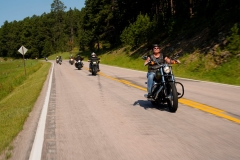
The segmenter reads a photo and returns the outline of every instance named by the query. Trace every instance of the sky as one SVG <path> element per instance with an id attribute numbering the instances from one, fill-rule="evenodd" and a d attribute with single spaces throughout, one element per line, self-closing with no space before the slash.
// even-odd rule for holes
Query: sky
<path id="1" fill-rule="evenodd" d="M 0 27 L 3 25 L 6 20 L 9 22 L 11 22 L 15 20 L 18 21 L 22 20 L 27 17 L 31 17 L 34 15 L 40 16 L 41 15 L 45 12 L 45 13 L 49 13 L 51 10 L 51 4 L 52 4 L 54 0 L 0 0 Z M 73 9 L 75 8 L 81 10 L 84 6 L 85 0 L 61 0 L 64 4 L 67 7 L 65 11 L 67 11 L 71 8 Z"/>

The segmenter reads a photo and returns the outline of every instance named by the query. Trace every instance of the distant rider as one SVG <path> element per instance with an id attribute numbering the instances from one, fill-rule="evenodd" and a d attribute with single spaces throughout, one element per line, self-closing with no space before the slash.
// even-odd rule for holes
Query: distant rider
<path id="1" fill-rule="evenodd" d="M 153 84 L 154 81 L 153 81 L 155 74 L 156 70 L 157 72 L 158 63 L 161 64 L 167 63 L 171 64 L 180 63 L 179 59 L 178 61 L 172 60 L 166 56 L 165 56 L 161 53 L 160 52 L 160 48 L 158 44 L 154 44 L 152 49 L 153 53 L 154 54 L 149 55 L 148 57 L 144 63 L 144 65 L 148 64 L 148 68 L 147 79 L 148 77 L 147 84 L 148 96 L 146 97 L 150 98 L 152 95 L 151 96 L 151 91 Z"/>
<path id="2" fill-rule="evenodd" d="M 56 58 L 56 63 L 58 63 L 59 59 L 58 55 Z"/>
<path id="3" fill-rule="evenodd" d="M 62 61 L 62 58 L 63 57 L 59 56 L 59 61 L 63 62 Z"/>
<path id="4" fill-rule="evenodd" d="M 97 65 L 98 71 L 99 73 L 100 69 L 99 66 L 100 58 L 97 57 L 96 53 L 92 52 L 94 53 L 91 53 L 91 56 L 90 56 L 88 61 L 90 62 L 89 64 L 89 72 L 93 71 L 91 70 L 92 68 L 92 63 L 91 62 L 93 61 L 97 61 Z"/>
<path id="5" fill-rule="evenodd" d="M 76 61 L 81 60 L 82 62 L 83 58 L 84 57 L 82 57 L 78 54 L 76 58 L 75 59 Z"/>
<path id="6" fill-rule="evenodd" d="M 78 60 L 80 60 L 82 64 L 83 67 L 83 61 L 82 63 L 83 58 L 84 57 L 82 57 L 78 54 L 76 58 L 75 57 L 75 61 L 78 62 Z"/>

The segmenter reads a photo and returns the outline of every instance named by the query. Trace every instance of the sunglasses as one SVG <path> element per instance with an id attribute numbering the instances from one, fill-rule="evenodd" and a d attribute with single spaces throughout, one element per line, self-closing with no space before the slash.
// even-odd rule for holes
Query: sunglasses
<path id="1" fill-rule="evenodd" d="M 157 47 L 153 48 L 156 49 L 160 49 Z"/>

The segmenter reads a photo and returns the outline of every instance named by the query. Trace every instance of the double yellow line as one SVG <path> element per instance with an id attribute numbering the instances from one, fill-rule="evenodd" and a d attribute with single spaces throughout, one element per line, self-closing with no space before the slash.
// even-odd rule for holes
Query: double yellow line
<path id="1" fill-rule="evenodd" d="M 184 98 L 180 98 L 182 99 L 179 99 L 179 103 L 183 104 L 190 107 L 198 109 L 205 112 L 210 113 L 216 116 L 232 121 L 236 123 L 240 124 L 240 119 L 238 119 L 234 117 L 228 115 L 226 111 L 222 110 L 203 104 L 190 100 Z M 123 80 L 106 75 L 101 72 L 97 73 L 101 76 L 105 77 L 112 80 L 119 82 L 132 87 L 142 90 L 147 92 L 147 89 L 143 87 L 135 85 L 130 82 L 126 80 Z"/>

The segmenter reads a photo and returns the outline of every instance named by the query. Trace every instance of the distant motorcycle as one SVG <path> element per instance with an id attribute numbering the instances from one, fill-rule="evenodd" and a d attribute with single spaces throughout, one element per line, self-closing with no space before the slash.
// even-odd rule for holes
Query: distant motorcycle
<path id="1" fill-rule="evenodd" d="M 56 63 L 59 63 L 59 58 L 56 58 Z"/>
<path id="2" fill-rule="evenodd" d="M 74 63 L 74 59 L 72 57 L 69 61 L 69 62 L 72 66 Z"/>
<path id="3" fill-rule="evenodd" d="M 100 62 L 100 59 L 98 58 L 93 58 L 90 60 L 87 61 L 91 63 L 90 64 L 91 68 L 90 67 L 92 75 L 97 75 L 97 73 L 99 70 L 98 66 Z"/>
<path id="4" fill-rule="evenodd" d="M 45 60 L 48 61 L 48 59 L 49 58 L 45 57 Z"/>
<path id="5" fill-rule="evenodd" d="M 175 79 L 172 69 L 172 67 L 170 64 L 164 63 L 166 64 L 158 64 L 158 68 L 155 74 L 154 81 L 154 85 L 152 86 L 151 93 L 152 97 L 147 99 L 154 105 L 158 105 L 162 104 L 167 103 L 168 107 L 170 112 L 176 112 L 178 108 L 178 99 L 182 97 L 184 93 L 184 89 L 183 85 L 179 82 L 176 82 Z M 180 89 L 182 90 L 177 91 L 177 89 L 176 85 L 180 85 Z M 147 56 L 145 56 L 141 58 L 145 60 L 147 59 Z M 173 58 L 175 60 L 179 57 L 177 56 Z M 146 65 L 147 65 L 152 62 L 149 61 Z M 147 98 L 147 94 L 146 94 L 143 96 Z"/>
<path id="6" fill-rule="evenodd" d="M 82 59 L 76 60 L 75 65 L 76 69 L 77 67 L 79 71 L 83 66 L 84 65 L 82 61 L 84 58 L 80 58 Z"/>
<path id="7" fill-rule="evenodd" d="M 58 63 L 61 65 L 62 63 L 62 59 L 59 59 Z"/>

